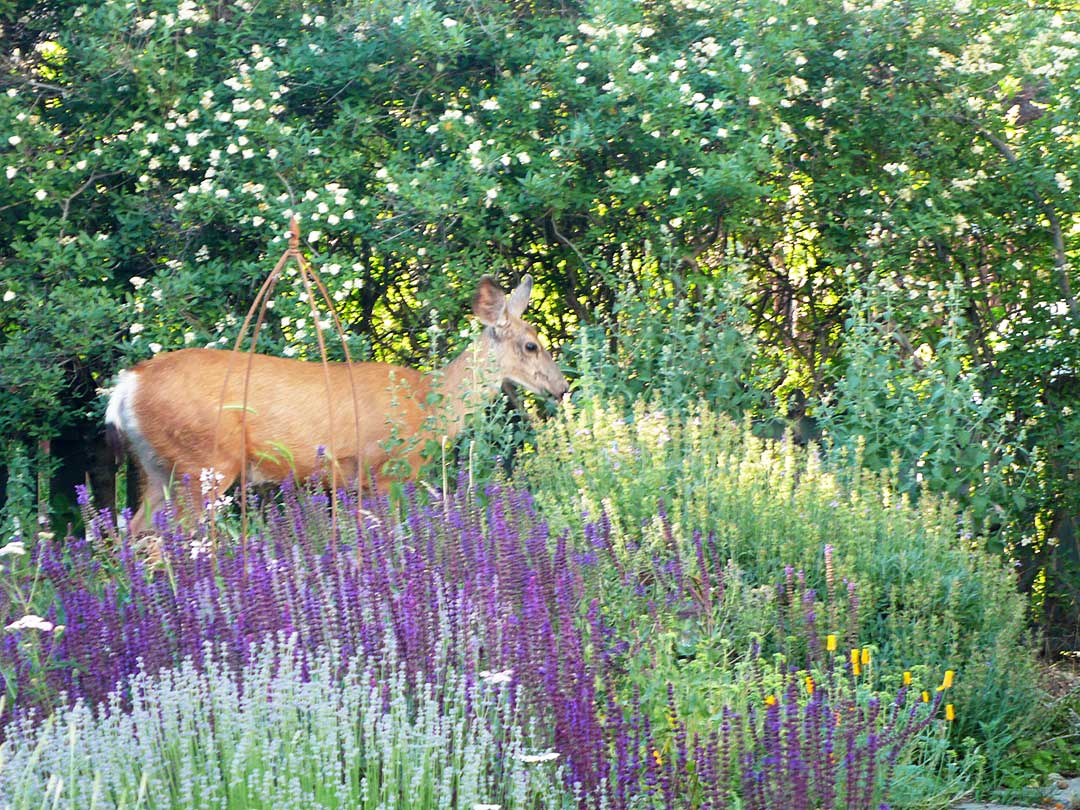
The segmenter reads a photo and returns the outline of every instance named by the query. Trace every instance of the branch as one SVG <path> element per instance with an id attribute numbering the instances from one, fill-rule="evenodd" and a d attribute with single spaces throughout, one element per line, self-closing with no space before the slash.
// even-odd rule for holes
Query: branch
<path id="1" fill-rule="evenodd" d="M 1072 292 L 1069 276 L 1069 264 L 1066 252 L 1060 220 L 1052 205 L 1041 196 L 1033 187 L 1030 194 L 1049 222 L 1055 257 L 1055 266 L 1059 274 L 1062 293 L 1073 319 L 1080 320 L 1080 309 Z M 988 141 L 1006 160 L 1013 167 L 1019 165 L 1019 158 L 1005 141 L 979 123 L 965 119 L 961 116 L 954 116 L 955 120 L 973 126 L 976 132 Z"/>

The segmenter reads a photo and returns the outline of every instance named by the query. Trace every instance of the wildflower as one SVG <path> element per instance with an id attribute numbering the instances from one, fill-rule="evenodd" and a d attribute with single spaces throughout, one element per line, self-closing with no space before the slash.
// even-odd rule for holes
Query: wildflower
<path id="1" fill-rule="evenodd" d="M 955 674 L 953 670 L 947 670 L 945 673 L 942 685 L 939 687 L 939 691 L 943 691 L 952 687 Z"/>
<path id="2" fill-rule="evenodd" d="M 837 648 L 837 637 L 833 634 L 828 634 L 826 640 L 826 647 L 827 651 L 831 652 L 835 652 Z"/>
<path id="3" fill-rule="evenodd" d="M 912 676 L 910 671 L 904 671 L 903 676 L 903 686 L 910 686 L 912 682 Z"/>
<path id="4" fill-rule="evenodd" d="M 950 703 L 945 705 L 945 716 L 947 721 L 951 722 L 955 720 L 955 710 L 953 704 Z"/>
<path id="5" fill-rule="evenodd" d="M 928 691 L 924 690 L 922 693 L 922 700 L 925 704 L 930 702 L 930 696 Z"/>
<path id="6" fill-rule="evenodd" d="M 9 631 L 13 631 L 25 629 L 32 629 L 39 630 L 43 632 L 50 632 L 63 629 L 63 626 L 56 626 L 51 622 L 33 614 L 27 614 L 21 618 L 7 625 L 5 629 Z"/>
<path id="7" fill-rule="evenodd" d="M 0 557 L 7 556 L 20 556 L 25 554 L 26 550 L 23 541 L 11 541 L 0 548 Z"/>
<path id="8" fill-rule="evenodd" d="M 871 658 L 871 652 L 869 648 L 863 648 L 861 652 L 861 664 L 864 666 L 869 666 Z"/>
<path id="9" fill-rule="evenodd" d="M 775 705 L 777 702 L 776 696 L 769 694 L 764 700 L 765 704 L 769 706 Z"/>
<path id="10" fill-rule="evenodd" d="M 561 755 L 557 752 L 551 751 L 547 751 L 537 754 L 516 754 L 514 755 L 517 760 L 526 763 L 537 763 L 551 761 L 556 759 Z"/>
<path id="11" fill-rule="evenodd" d="M 658 749 L 654 749 L 653 752 L 654 759 L 658 767 L 661 767 L 663 764 L 663 760 L 661 755 Z"/>
<path id="12" fill-rule="evenodd" d="M 808 694 L 813 695 L 815 687 L 815 683 L 811 675 L 807 675 L 805 681 Z"/>
<path id="13" fill-rule="evenodd" d="M 508 669 L 496 672 L 484 670 L 480 672 L 480 676 L 483 681 L 490 684 L 509 683 L 512 679 L 513 669 Z"/>
<path id="14" fill-rule="evenodd" d="M 9 289 L 4 293 L 3 297 L 3 301 L 6 303 L 11 301 L 15 299 L 16 295 L 14 291 Z"/>

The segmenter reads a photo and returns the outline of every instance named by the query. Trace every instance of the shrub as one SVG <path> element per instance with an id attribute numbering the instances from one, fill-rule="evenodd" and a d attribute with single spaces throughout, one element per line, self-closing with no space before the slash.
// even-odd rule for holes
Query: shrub
<path id="1" fill-rule="evenodd" d="M 578 589 L 565 560 L 566 543 L 549 543 L 546 526 L 536 519 L 528 494 L 491 488 L 486 510 L 463 485 L 451 500 L 407 500 L 402 518 L 384 497 L 361 505 L 345 497 L 337 509 L 340 536 L 333 533 L 327 495 L 299 493 L 287 484 L 281 504 L 269 507 L 264 524 L 240 547 L 213 555 L 205 543 L 196 544 L 165 514 L 158 523 L 164 549 L 162 566 L 151 569 L 116 532 L 107 516 L 86 511 L 90 538 L 39 542 L 23 581 L 36 582 L 41 617 L 64 630 L 17 629 L 4 634 L 0 663 L 16 713 L 58 706 L 61 694 L 96 704 L 137 671 L 149 674 L 190 662 L 203 667 L 209 644 L 223 665 L 243 667 L 268 635 L 295 634 L 302 649 L 336 648 L 342 661 L 374 655 L 392 642 L 409 679 L 439 684 L 447 671 L 475 680 L 481 671 L 513 671 L 522 685 L 518 698 L 544 719 L 552 742 L 565 758 L 568 778 L 592 789 L 602 777 L 601 729 L 593 710 L 593 682 L 584 659 L 585 642 L 573 625 Z M 0 609 L 5 624 L 32 604 L 9 602 Z M 115 543 L 115 556 L 99 553 L 107 543 Z"/>
<path id="2" fill-rule="evenodd" d="M 692 277 L 688 279 L 673 270 L 674 260 L 655 256 L 646 248 L 639 259 L 625 249 L 615 273 L 621 282 L 609 315 L 599 312 L 598 323 L 582 324 L 566 351 L 579 375 L 578 387 L 588 396 L 615 398 L 629 402 L 646 395 L 663 402 L 671 413 L 686 412 L 703 400 L 716 410 L 737 418 L 762 408 L 766 398 L 756 377 L 757 348 L 751 334 L 748 315 L 742 301 L 742 273 L 731 272 L 723 282 Z"/>
<path id="3" fill-rule="evenodd" d="M 149 569 L 116 532 L 106 514 L 86 513 L 90 538 L 59 545 L 44 535 L 20 560 L 21 599 L 4 604 L 4 621 L 33 606 L 45 615 L 33 621 L 21 620 L 5 634 L 2 663 L 15 699 L 15 719 L 5 727 L 24 778 L 14 797 L 27 802 L 54 774 L 113 785 L 120 796 L 149 790 L 157 774 L 121 781 L 158 755 L 179 774 L 210 772 L 194 782 L 194 794 L 160 794 L 161 802 L 218 797 L 278 773 L 265 764 L 275 740 L 253 749 L 246 729 L 280 708 L 274 678 L 315 682 L 307 715 L 284 708 L 300 735 L 279 740 L 298 773 L 316 775 L 340 760 L 345 771 L 374 768 L 392 792 L 402 778 L 384 776 L 393 763 L 361 764 L 339 744 L 342 717 L 320 729 L 326 702 L 338 708 L 346 698 L 325 698 L 328 683 L 374 685 L 383 711 L 373 723 L 393 723 L 399 692 L 420 727 L 432 727 L 428 698 L 449 715 L 441 729 L 476 711 L 488 723 L 497 749 L 506 717 L 482 706 L 478 694 L 487 682 L 510 681 L 507 694 L 517 726 L 528 730 L 529 745 L 558 753 L 565 785 L 587 807 L 642 808 L 709 806 L 707 797 L 728 791 L 750 801 L 761 763 L 756 757 L 732 760 L 719 769 L 708 740 L 721 731 L 751 753 L 765 721 L 747 707 L 783 685 L 790 670 L 781 660 L 763 665 L 756 644 L 737 666 L 722 669 L 729 683 L 713 691 L 715 715 L 655 722 L 675 711 L 675 685 L 657 699 L 642 689 L 681 673 L 657 660 L 663 644 L 646 645 L 641 633 L 663 624 L 665 614 L 682 618 L 697 583 L 715 583 L 720 615 L 737 613 L 738 589 L 731 571 L 710 575 L 715 543 L 700 549 L 701 578 L 665 562 L 635 593 L 647 622 L 635 623 L 586 599 L 585 583 L 603 581 L 592 569 L 625 571 L 610 523 L 587 524 L 595 558 L 571 551 L 567 533 L 552 536 L 526 492 L 490 485 L 481 504 L 462 482 L 455 496 L 357 502 L 343 495 L 334 525 L 328 497 L 286 487 L 243 546 L 216 552 L 177 529 L 167 514 L 157 520 L 163 551 L 161 566 Z M 845 745 L 862 765 L 831 770 L 822 779 L 878 796 L 891 776 L 865 764 L 878 761 L 873 717 Z M 94 763 L 94 746 L 73 749 L 83 732 L 102 746 L 134 734 L 155 741 L 133 749 L 142 760 L 123 760 L 123 751 Z M 241 717 L 228 704 L 214 721 L 184 720 L 188 704 L 201 700 L 217 713 L 219 691 L 240 701 Z M 667 771 L 656 758 L 672 746 L 691 746 Z M 632 667 L 638 654 L 652 654 L 651 679 Z M 157 685 L 177 698 L 153 714 Z M 435 751 L 433 770 L 465 767 Z M 791 633 L 817 638 L 806 617 Z M 500 777 L 499 755 L 480 772 Z M 812 595 L 790 591 L 799 606 L 813 602 Z M 43 720 L 34 707 L 61 707 Z M 776 599 L 762 608 L 779 617 Z M 163 731 L 140 733 L 139 722 Z M 78 703 L 65 710 L 64 694 Z M 177 783 L 166 770 L 162 784 Z M 186 734 L 199 744 L 176 742 Z"/>
<path id="4" fill-rule="evenodd" d="M 297 633 L 254 644 L 244 665 L 237 667 L 228 646 L 207 642 L 200 663 L 190 660 L 152 675 L 143 670 L 126 679 L 96 707 L 81 701 L 38 724 L 26 721 L 10 726 L 0 769 L 0 805 L 14 809 L 44 806 L 178 808 L 367 808 L 406 806 L 415 810 L 491 806 L 507 808 L 574 808 L 574 797 L 562 788 L 562 765 L 544 762 L 542 735 L 526 731 L 514 687 L 480 680 L 451 667 L 436 684 L 411 675 L 391 637 L 383 648 L 344 659 L 340 646 L 306 650 Z"/>
<path id="5" fill-rule="evenodd" d="M 668 417 L 662 409 L 638 401 L 631 418 L 622 418 L 623 406 L 584 399 L 540 430 L 536 454 L 524 470 L 545 516 L 557 530 L 569 526 L 581 552 L 590 553 L 590 535 L 581 529 L 582 514 L 610 521 L 613 538 L 608 545 L 618 569 L 649 583 L 657 569 L 699 570 L 697 532 L 710 536 L 708 570 L 718 572 L 729 560 L 737 567 L 743 589 L 764 588 L 763 599 L 790 576 L 784 564 L 803 576 L 806 588 L 815 591 L 820 621 L 839 631 L 845 579 L 855 591 L 858 643 L 873 646 L 883 667 L 896 672 L 922 665 L 959 672 L 956 700 L 959 713 L 953 740 L 970 735 L 996 747 L 1008 741 L 1008 726 L 1028 713 L 1034 702 L 1031 649 L 1026 637 L 1023 599 L 1016 593 L 1014 577 L 996 559 L 981 551 L 978 539 L 964 536 L 966 524 L 949 501 L 925 494 L 916 507 L 897 492 L 892 476 L 862 471 L 857 460 L 834 473 L 824 470 L 816 451 L 757 439 L 748 431 L 702 405 L 685 421 Z M 724 648 L 747 649 L 751 629 L 737 617 L 730 627 L 691 622 L 689 632 L 674 612 L 656 612 L 658 624 L 649 632 L 671 644 L 671 668 L 689 666 L 700 654 L 723 660 Z M 632 589 L 610 588 L 610 578 L 586 579 L 585 590 L 599 595 L 610 613 L 642 614 Z M 774 614 L 750 604 L 749 612 L 770 620 Z M 665 503 L 668 517 L 657 524 L 657 503 Z M 713 684 L 713 675 L 703 674 L 703 685 Z M 769 623 L 756 629 L 768 637 Z"/>

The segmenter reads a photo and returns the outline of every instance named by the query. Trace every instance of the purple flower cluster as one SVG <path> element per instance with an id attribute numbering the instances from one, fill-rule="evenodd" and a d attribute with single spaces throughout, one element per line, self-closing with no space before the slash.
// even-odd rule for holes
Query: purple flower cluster
<path id="1" fill-rule="evenodd" d="M 715 539 L 694 535 L 692 559 L 646 557 L 647 574 L 625 568 L 606 516 L 584 527 L 584 551 L 570 549 L 568 535 L 553 537 L 526 492 L 492 484 L 478 497 L 462 485 L 449 496 L 359 499 L 344 493 L 333 510 L 325 492 L 307 493 L 286 483 L 245 543 L 213 553 L 199 549 L 169 515 L 158 516 L 162 560 L 152 563 L 116 530 L 109 515 L 84 504 L 88 537 L 38 543 L 33 567 L 52 599 L 46 618 L 66 628 L 59 633 L 7 632 L 0 643 L 0 665 L 18 713 L 55 708 L 59 696 L 97 702 L 137 671 L 151 673 L 191 660 L 198 668 L 211 656 L 240 670 L 267 636 L 294 637 L 302 650 L 336 647 L 343 662 L 358 654 L 374 659 L 391 643 L 413 683 L 442 683 L 450 672 L 462 673 L 472 685 L 492 672 L 512 671 L 512 698 L 549 736 L 586 806 L 724 809 L 737 796 L 747 808 L 878 808 L 899 753 L 930 721 L 939 703 L 910 705 L 907 687 L 885 709 L 874 699 L 858 698 L 848 669 L 834 666 L 816 636 L 815 594 L 793 568 L 777 586 L 778 626 L 801 635 L 820 685 L 808 684 L 805 673 L 783 673 L 782 688 L 770 695 L 760 665 L 749 688 L 756 693 L 749 710 L 723 709 L 718 724 L 695 738 L 678 715 L 674 688 L 668 687 L 666 722 L 658 727 L 636 693 L 627 702 L 620 699 L 627 643 L 585 584 L 599 566 L 610 566 L 647 615 L 674 610 L 687 621 L 711 622 L 728 595 Z M 839 614 L 830 597 L 826 610 Z"/>
<path id="2" fill-rule="evenodd" d="M 41 634 L 37 656 L 25 655 L 25 631 L 5 633 L 0 650 L 0 670 L 14 678 L 17 712 L 38 704 L 43 710 L 56 695 L 97 701 L 140 667 L 149 674 L 189 658 L 198 665 L 211 647 L 239 667 L 267 635 L 297 635 L 301 649 L 336 644 L 345 660 L 357 651 L 373 657 L 392 641 L 411 676 L 438 683 L 450 667 L 475 680 L 483 670 L 513 671 L 516 695 L 551 728 L 553 749 L 559 751 L 570 778 L 588 791 L 598 784 L 606 767 L 603 732 L 594 709 L 593 681 L 584 659 L 586 645 L 574 622 L 580 592 L 564 538 L 552 543 L 527 493 L 491 487 L 484 495 L 485 507 L 462 486 L 452 498 L 393 505 L 385 498 L 358 501 L 345 495 L 337 507 L 340 535 L 332 538 L 328 497 L 321 494 L 305 495 L 287 484 L 279 505 L 268 507 L 264 525 L 240 548 L 216 555 L 192 553 L 190 538 L 166 516 L 158 521 L 163 551 L 161 563 L 151 565 L 117 534 L 107 514 L 90 514 L 87 539 L 40 543 L 35 552 L 42 577 L 56 593 L 47 618 L 66 627 L 58 634 Z M 101 553 L 110 542 L 117 544 L 113 555 Z"/>

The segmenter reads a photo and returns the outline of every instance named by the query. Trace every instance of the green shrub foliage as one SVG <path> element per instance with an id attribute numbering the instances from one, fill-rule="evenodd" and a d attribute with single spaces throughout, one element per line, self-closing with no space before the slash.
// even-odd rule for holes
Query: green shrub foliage
<path id="1" fill-rule="evenodd" d="M 902 379 L 913 357 L 979 372 L 977 386 L 1009 434 L 989 447 L 941 439 L 941 489 L 968 489 L 978 511 L 974 464 L 999 463 L 1011 497 L 987 496 L 1026 583 L 1042 595 L 1036 608 L 1070 640 L 1080 594 L 1077 538 L 1080 394 L 1076 263 L 1080 178 L 1078 16 L 1067 4 L 956 0 L 885 0 L 503 2 L 200 3 L 195 0 L 106 1 L 93 4 L 26 2 L 0 6 L 5 62 L 0 77 L 0 222 L 4 236 L 0 285 L 0 434 L 24 442 L 80 436 L 99 423 L 101 388 L 121 364 L 185 345 L 229 345 L 257 286 L 283 248 L 286 223 L 294 217 L 361 354 L 425 365 L 461 344 L 462 306 L 481 272 L 537 276 L 537 319 L 556 344 L 582 324 L 628 323 L 647 313 L 627 303 L 654 284 L 679 296 L 655 307 L 656 320 L 692 323 L 698 308 L 708 314 L 738 267 L 738 301 L 754 339 L 760 392 L 721 391 L 722 408 L 805 392 L 809 404 L 852 396 L 832 390 L 866 342 L 850 342 L 844 325 L 861 319 L 852 291 L 880 288 L 894 295 L 881 347 Z M 284 285 L 260 345 L 295 356 L 313 356 L 314 320 L 298 286 Z M 887 375 L 859 396 L 899 415 L 920 413 Z M 666 355 L 640 359 L 639 372 L 668 372 L 689 361 L 695 333 L 683 331 Z M 910 425 L 901 428 L 896 447 L 867 445 L 878 459 L 913 449 Z M 723 386 L 741 364 L 716 355 Z M 86 447 L 70 445 L 68 464 L 85 465 Z M 963 333 L 950 332 L 954 312 L 964 317 Z M 669 377 L 665 392 L 689 393 Z M 951 370 L 931 383 L 961 379 Z"/>
<path id="2" fill-rule="evenodd" d="M 535 457 L 524 470 L 540 504 L 556 527 L 569 527 L 587 553 L 590 543 L 580 530 L 582 515 L 609 519 L 625 553 L 593 585 L 612 622 L 638 628 L 644 653 L 638 660 L 642 682 L 670 680 L 693 685 L 699 707 L 716 704 L 709 697 L 727 689 L 728 665 L 758 643 L 799 660 L 815 636 L 837 635 L 839 647 L 872 647 L 879 671 L 892 673 L 923 666 L 956 670 L 957 740 L 969 734 L 996 750 L 1010 741 L 1010 728 L 1030 713 L 1035 699 L 1032 651 L 1025 627 L 1025 602 L 1016 589 L 1016 577 L 982 547 L 949 500 L 925 494 L 916 505 L 898 491 L 893 474 L 867 472 L 857 460 L 834 473 L 823 468 L 817 449 L 755 438 L 752 432 L 703 406 L 685 420 L 670 417 L 662 407 L 639 402 L 628 419 L 619 406 L 586 399 L 542 428 Z M 700 602 L 707 590 L 715 595 L 715 608 L 698 613 L 650 608 L 666 593 L 656 582 L 682 581 L 676 570 L 692 581 Z M 804 599 L 815 609 L 815 625 L 806 627 Z M 627 587 L 627 574 L 646 591 Z"/>

